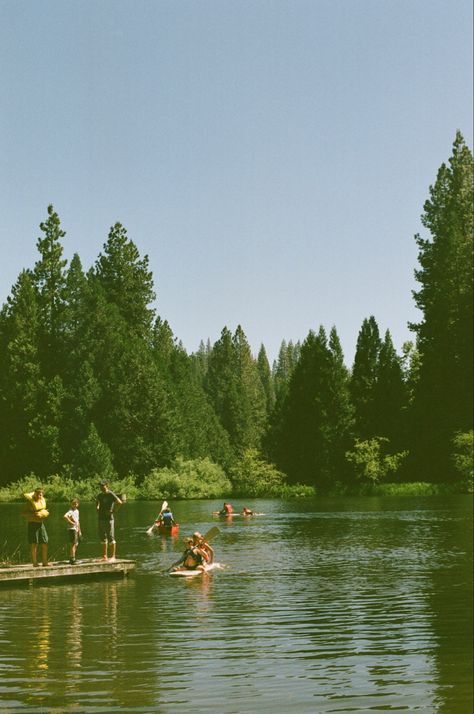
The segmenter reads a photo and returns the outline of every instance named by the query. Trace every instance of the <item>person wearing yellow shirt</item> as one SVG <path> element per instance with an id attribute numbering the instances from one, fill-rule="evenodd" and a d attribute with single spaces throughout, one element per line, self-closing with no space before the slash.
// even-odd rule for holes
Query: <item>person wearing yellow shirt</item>
<path id="1" fill-rule="evenodd" d="M 43 567 L 51 565 L 47 560 L 48 546 L 48 537 L 44 522 L 49 515 L 46 505 L 46 501 L 44 497 L 44 492 L 41 487 L 37 487 L 33 492 L 23 494 L 23 497 L 27 500 L 28 506 L 25 513 L 28 523 L 28 541 L 31 546 L 31 556 L 33 566 L 37 567 L 38 544 L 41 544 L 41 558 Z"/>

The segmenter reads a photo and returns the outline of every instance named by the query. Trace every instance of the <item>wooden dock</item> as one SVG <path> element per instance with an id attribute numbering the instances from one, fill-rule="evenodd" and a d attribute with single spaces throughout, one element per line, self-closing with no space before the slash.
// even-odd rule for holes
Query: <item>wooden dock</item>
<path id="1" fill-rule="evenodd" d="M 108 576 L 125 576 L 135 568 L 135 561 L 123 559 L 107 560 L 95 559 L 78 560 L 74 566 L 67 561 L 59 561 L 51 562 L 50 566 L 45 567 L 41 566 L 35 567 L 31 564 L 23 564 L 0 567 L 0 585 L 25 584 L 52 582 L 65 580 L 69 581 L 79 578 L 94 578 Z"/>

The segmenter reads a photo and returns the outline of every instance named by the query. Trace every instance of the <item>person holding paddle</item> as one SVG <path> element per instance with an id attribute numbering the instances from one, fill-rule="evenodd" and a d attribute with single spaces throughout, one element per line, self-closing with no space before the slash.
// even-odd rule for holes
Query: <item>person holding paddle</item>
<path id="1" fill-rule="evenodd" d="M 184 539 L 186 548 L 179 560 L 174 563 L 170 566 L 169 570 L 198 570 L 205 571 L 205 566 L 209 562 L 209 557 L 206 551 L 201 547 L 194 545 L 192 536 Z"/>
<path id="2" fill-rule="evenodd" d="M 172 513 L 168 506 L 168 502 L 165 500 L 162 504 L 160 511 L 153 524 L 146 531 L 148 535 L 152 535 L 159 527 L 163 525 L 167 525 L 171 526 L 176 523 Z M 166 521 L 165 518 L 165 513 L 166 515 Z"/>
<path id="3" fill-rule="evenodd" d="M 214 550 L 211 546 L 205 539 L 200 532 L 196 531 L 193 535 L 193 545 L 199 547 L 203 550 L 208 554 L 208 563 L 210 564 L 214 562 Z"/>
<path id="4" fill-rule="evenodd" d="M 157 525 L 162 525 L 168 527 L 170 527 L 176 523 L 174 519 L 173 514 L 169 506 L 166 506 L 161 513 L 157 521 Z"/>

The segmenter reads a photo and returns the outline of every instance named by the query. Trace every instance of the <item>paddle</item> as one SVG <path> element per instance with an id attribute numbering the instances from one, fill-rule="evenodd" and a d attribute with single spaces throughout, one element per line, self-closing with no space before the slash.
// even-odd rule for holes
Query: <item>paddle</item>
<path id="1" fill-rule="evenodd" d="M 164 509 L 168 507 L 168 503 L 165 499 L 162 504 L 160 512 L 158 518 L 155 520 L 159 520 L 160 517 Z M 155 527 L 155 522 L 153 525 L 149 527 L 146 531 L 147 535 L 152 535 Z"/>
<path id="2" fill-rule="evenodd" d="M 202 536 L 204 541 L 208 542 L 209 541 L 215 537 L 220 533 L 220 529 L 216 526 L 214 526 L 211 528 Z M 172 565 L 170 566 L 164 570 L 160 571 L 162 575 L 163 574 L 169 572 L 169 571 L 173 566 Z"/>
<path id="3" fill-rule="evenodd" d="M 205 541 L 208 541 L 213 538 L 217 536 L 220 532 L 220 529 L 216 526 L 214 526 L 202 536 Z"/>

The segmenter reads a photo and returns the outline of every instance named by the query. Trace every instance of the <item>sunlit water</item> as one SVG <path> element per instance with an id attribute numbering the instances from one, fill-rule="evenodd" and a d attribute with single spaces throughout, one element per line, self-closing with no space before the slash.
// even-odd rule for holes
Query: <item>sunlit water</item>
<path id="1" fill-rule="evenodd" d="M 213 500 L 171 503 L 182 528 L 178 539 L 145 535 L 160 504 L 128 502 L 117 516 L 118 556 L 136 559 L 137 570 L 126 579 L 0 589 L 0 712 L 216 712 L 224 714 L 262 712 L 344 712 L 401 711 L 472 713 L 472 500 L 468 497 L 444 499 L 403 498 L 317 499 L 299 501 L 261 500 L 247 503 L 265 515 L 220 521 L 211 515 L 222 504 Z M 195 579 L 171 578 L 162 571 L 179 556 L 183 535 L 218 524 L 221 532 L 213 542 L 217 558 L 226 568 Z M 25 524 L 20 517 L 21 505 L 0 505 L 0 546 L 12 553 L 21 541 L 23 560 L 29 559 Z M 51 504 L 48 525 L 52 557 L 65 558 L 65 505 Z M 80 507 L 85 538 L 77 555 L 84 558 L 100 555 L 93 504 Z"/>

